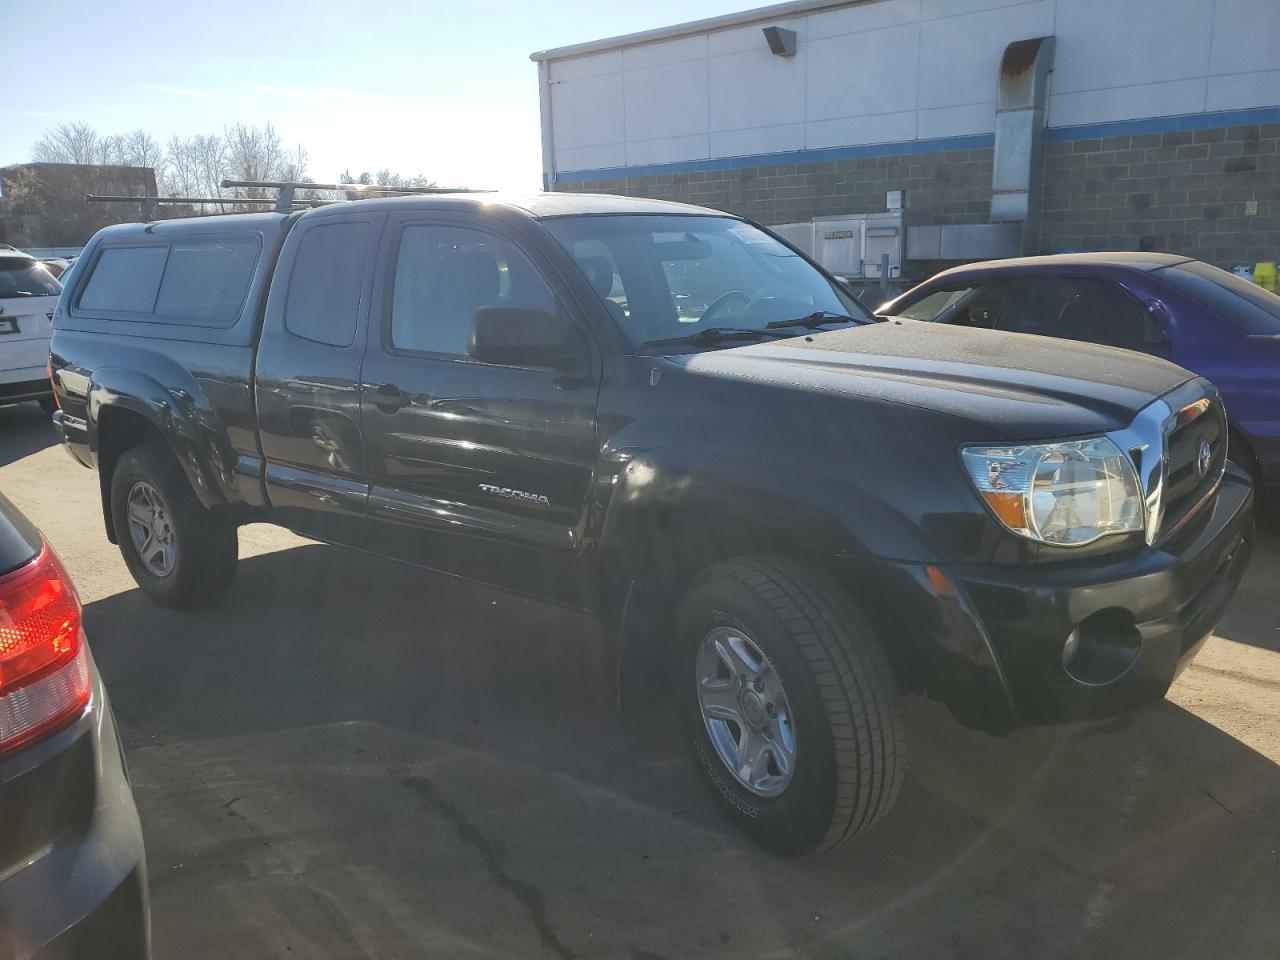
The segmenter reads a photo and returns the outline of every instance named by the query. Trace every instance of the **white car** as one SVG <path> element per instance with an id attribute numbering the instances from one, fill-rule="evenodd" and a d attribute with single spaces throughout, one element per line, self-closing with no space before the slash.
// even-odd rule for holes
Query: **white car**
<path id="1" fill-rule="evenodd" d="M 39 402 L 46 412 L 53 413 L 55 406 L 47 371 L 53 312 L 62 288 L 58 280 L 36 259 L 10 247 L 0 246 L 0 405 L 32 400 Z"/>

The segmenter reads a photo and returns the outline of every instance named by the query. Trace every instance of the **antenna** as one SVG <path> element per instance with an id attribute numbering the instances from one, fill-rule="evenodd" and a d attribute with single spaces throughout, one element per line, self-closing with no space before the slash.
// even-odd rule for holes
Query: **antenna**
<path id="1" fill-rule="evenodd" d="M 295 181 L 261 181 L 224 179 L 221 183 L 222 188 L 254 188 L 279 190 L 276 212 L 287 212 L 293 207 L 295 190 L 320 190 L 377 194 L 424 194 L 491 193 L 495 190 L 463 188 L 396 186 L 352 183 L 340 184 L 324 184 Z"/>

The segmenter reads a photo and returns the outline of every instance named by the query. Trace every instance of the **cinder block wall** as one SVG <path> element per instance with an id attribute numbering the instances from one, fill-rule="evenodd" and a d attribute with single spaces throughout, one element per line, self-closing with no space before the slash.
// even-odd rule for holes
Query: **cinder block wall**
<path id="1" fill-rule="evenodd" d="M 559 190 L 618 194 L 679 201 L 712 207 L 767 224 L 802 222 L 821 216 L 884 211 L 887 191 L 906 190 L 905 222 L 911 224 L 986 223 L 991 196 L 992 152 L 989 148 L 910 155 L 863 157 L 804 164 L 790 164 L 560 183 Z"/>
<path id="2" fill-rule="evenodd" d="M 1041 250 L 1141 249 L 1181 253 L 1227 267 L 1280 257 L 1280 124 L 1272 123 L 1199 130 L 1116 136 L 1046 144 L 1042 182 Z M 1248 201 L 1256 201 L 1256 213 L 1247 216 Z"/>

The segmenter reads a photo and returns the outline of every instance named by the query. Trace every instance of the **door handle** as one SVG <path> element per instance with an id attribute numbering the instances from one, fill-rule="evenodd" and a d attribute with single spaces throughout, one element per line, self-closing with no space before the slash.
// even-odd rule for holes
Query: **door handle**
<path id="1" fill-rule="evenodd" d="M 403 407 L 412 403 L 411 398 L 405 394 L 393 384 L 381 384 L 373 390 L 372 401 L 374 406 L 383 412 L 394 413 Z"/>

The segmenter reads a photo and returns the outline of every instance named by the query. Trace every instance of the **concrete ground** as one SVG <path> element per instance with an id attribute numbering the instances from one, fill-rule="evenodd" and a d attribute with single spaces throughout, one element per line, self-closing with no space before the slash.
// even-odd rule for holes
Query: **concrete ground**
<path id="1" fill-rule="evenodd" d="M 223 605 L 199 614 L 161 610 L 144 600 L 102 532 L 95 475 L 71 463 L 35 406 L 0 410 L 0 489 L 41 526 L 80 585 L 87 631 L 122 725 L 148 846 L 157 958 L 624 957 L 1038 958 L 1277 957 L 1280 931 L 1280 537 L 1270 534 L 1217 635 L 1163 703 L 1115 723 L 990 738 L 960 730 L 934 703 L 907 701 L 912 767 L 898 808 L 873 833 L 824 856 L 796 861 L 767 856 L 725 825 L 696 780 L 667 715 L 626 724 L 616 715 L 612 660 L 590 619 L 256 526 L 243 530 L 240 575 Z"/>

